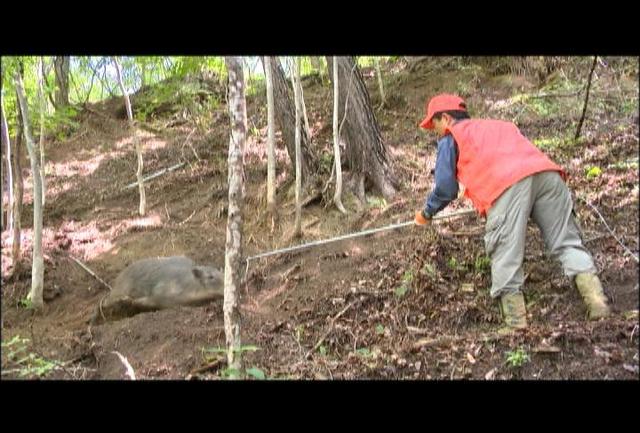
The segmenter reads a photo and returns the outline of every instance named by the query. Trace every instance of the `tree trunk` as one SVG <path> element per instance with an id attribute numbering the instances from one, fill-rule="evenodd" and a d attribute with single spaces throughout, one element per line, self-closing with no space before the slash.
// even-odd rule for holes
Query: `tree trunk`
<path id="1" fill-rule="evenodd" d="M 139 216 L 145 216 L 146 212 L 146 197 L 142 174 L 143 170 L 143 158 L 141 146 L 137 136 L 137 132 L 134 125 L 134 121 L 130 99 L 123 82 L 121 68 L 116 56 L 113 59 L 116 70 L 119 85 L 124 96 L 128 120 L 129 128 L 133 139 L 137 157 L 137 169 L 136 174 L 139 190 L 139 195 L 140 199 L 139 206 Z"/>
<path id="2" fill-rule="evenodd" d="M 275 197 L 275 193 L 276 189 L 275 184 L 276 177 L 275 154 L 275 126 L 274 101 L 273 84 L 271 64 L 273 60 L 271 57 L 265 56 L 263 60 L 265 67 L 265 75 L 267 95 L 268 127 L 268 141 L 267 145 L 268 149 L 267 174 L 267 208 L 272 220 L 275 219 L 276 212 Z"/>
<path id="3" fill-rule="evenodd" d="M 285 75 L 281 65 L 277 58 L 273 58 L 271 65 L 274 93 L 275 110 L 276 120 L 281 131 L 284 142 L 294 170 L 295 168 L 295 106 L 291 96 Z M 311 149 L 311 142 L 310 138 L 305 131 L 301 134 L 302 168 L 302 180 L 305 185 L 309 182 L 311 176 L 317 172 L 318 166 L 318 161 Z"/>
<path id="4" fill-rule="evenodd" d="M 339 102 L 340 116 L 342 118 L 347 97 L 349 99 L 344 130 L 340 131 L 340 138 L 344 137 L 346 144 L 346 161 L 356 179 L 364 178 L 370 181 L 387 200 L 392 199 L 399 185 L 394 175 L 389 157 L 374 113 L 371 106 L 370 98 L 363 79 L 353 57 L 337 57 L 339 80 Z M 333 69 L 333 60 L 327 56 L 327 62 L 330 66 L 329 70 Z M 333 81 L 333 74 L 329 74 L 332 81 Z"/>
<path id="5" fill-rule="evenodd" d="M 321 57 L 311 56 L 310 59 L 311 64 L 315 71 L 316 70 L 319 74 L 323 74 L 324 72 L 322 61 Z"/>
<path id="6" fill-rule="evenodd" d="M 380 109 L 384 106 L 386 101 L 383 84 L 380 66 L 379 59 L 378 57 L 374 57 L 376 71 L 378 80 L 380 96 L 381 98 Z"/>
<path id="7" fill-rule="evenodd" d="M 597 56 L 594 56 L 594 59 L 588 77 L 586 92 L 583 108 L 582 114 L 578 124 L 574 139 L 575 140 L 579 139 L 582 127 L 585 117 L 587 109 L 592 78 L 597 62 Z"/>
<path id="8" fill-rule="evenodd" d="M 301 118 L 302 112 L 299 73 L 299 58 L 294 58 L 293 61 L 292 86 L 294 90 L 295 116 L 295 164 L 296 168 L 295 187 L 295 199 L 296 203 L 295 207 L 296 211 L 295 214 L 294 237 L 301 237 L 302 233 L 301 224 L 301 194 L 302 184 L 301 161 Z"/>
<path id="9" fill-rule="evenodd" d="M 334 198 L 334 202 L 337 207 L 343 214 L 347 213 L 341 201 L 342 193 L 342 178 L 341 157 L 339 143 L 339 95 L 338 97 L 339 89 L 339 80 L 337 64 L 334 57 L 333 68 L 333 92 L 334 96 L 333 127 L 334 159 L 334 164 L 336 176 L 336 184 Z"/>
<path id="10" fill-rule="evenodd" d="M 300 84 L 298 89 L 299 89 L 300 96 L 301 110 L 301 114 L 304 122 L 303 124 L 304 128 L 304 132 L 311 141 L 311 133 L 307 114 L 306 107 L 302 85 Z M 298 79 L 301 83 L 301 80 L 299 76 Z"/>
<path id="11" fill-rule="evenodd" d="M 21 165 L 22 139 L 22 116 L 19 107 L 17 107 L 17 120 L 16 136 L 13 145 L 13 150 L 11 153 L 11 161 L 14 181 L 13 188 L 14 195 L 13 197 L 12 220 L 13 223 L 12 228 L 12 254 L 13 270 L 14 274 L 18 274 L 22 265 L 21 256 L 21 218 L 23 199 L 23 193 L 24 189 Z"/>
<path id="12" fill-rule="evenodd" d="M 55 75 L 56 81 L 55 105 L 56 109 L 69 105 L 69 74 L 70 56 L 57 56 L 54 60 Z"/>
<path id="13" fill-rule="evenodd" d="M 33 183 L 33 248 L 32 271 L 32 281 L 31 290 L 28 296 L 32 303 L 34 308 L 39 309 L 43 307 L 43 292 L 44 264 L 42 246 L 42 227 L 43 223 L 42 202 L 42 185 L 40 177 L 39 158 L 38 150 L 35 146 L 30 129 L 30 119 L 22 79 L 20 73 L 16 72 L 14 76 L 19 105 L 22 118 L 24 136 L 30 158 Z"/>
<path id="14" fill-rule="evenodd" d="M 49 101 L 54 108 L 55 106 L 55 101 L 49 80 L 48 76 L 51 70 L 55 65 L 55 62 L 52 62 L 46 69 L 44 64 L 42 65 L 43 69 L 42 72 L 45 85 L 46 93 L 46 95 Z"/>
<path id="15" fill-rule="evenodd" d="M 4 108 L 4 98 L 1 91 L 0 94 L 0 112 L 1 116 L 0 121 L 0 125 L 2 137 L 2 142 L 5 146 L 6 151 L 3 159 L 6 165 L 8 196 L 6 226 L 3 224 L 3 232 L 5 227 L 11 231 L 13 228 L 13 213 L 14 191 L 13 182 L 14 182 L 11 146 L 8 128 Z M 2 179 L 3 185 L 5 180 L 3 175 Z"/>
<path id="16" fill-rule="evenodd" d="M 225 62 L 227 67 L 229 83 L 228 100 L 229 114 L 231 122 L 231 130 L 228 157 L 228 213 L 226 237 L 224 301 L 224 321 L 227 349 L 227 356 L 229 368 L 238 372 L 242 370 L 241 343 L 241 319 L 238 304 L 237 290 L 241 283 L 243 222 L 242 213 L 244 198 L 244 178 L 243 155 L 246 138 L 246 106 L 243 71 L 240 59 L 236 57 L 226 57 Z"/>
<path id="17" fill-rule="evenodd" d="M 46 107 L 47 107 L 44 92 L 44 61 L 41 55 L 39 59 L 38 76 L 38 96 L 40 107 L 40 128 L 39 145 L 38 147 L 40 155 L 40 174 L 42 185 L 42 206 L 45 207 L 46 195 L 45 159 L 45 150 L 44 146 L 45 134 L 45 130 L 44 126 Z"/>

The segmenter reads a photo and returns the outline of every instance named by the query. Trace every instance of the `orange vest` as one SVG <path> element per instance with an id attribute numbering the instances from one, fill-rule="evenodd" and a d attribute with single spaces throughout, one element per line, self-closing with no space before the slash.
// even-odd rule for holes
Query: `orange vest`
<path id="1" fill-rule="evenodd" d="M 522 134 L 515 124 L 506 121 L 483 119 L 470 119 L 457 122 L 449 130 L 452 134 L 458 146 L 457 178 L 465 187 L 464 195 L 470 199 L 480 214 L 484 215 L 498 197 L 508 188 L 527 176 L 544 171 L 558 171 L 565 180 L 566 175 L 562 168 L 554 163 Z"/>

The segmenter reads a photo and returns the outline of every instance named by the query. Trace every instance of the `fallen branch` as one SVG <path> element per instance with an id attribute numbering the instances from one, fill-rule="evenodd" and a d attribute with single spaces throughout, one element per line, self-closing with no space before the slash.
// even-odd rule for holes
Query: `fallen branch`
<path id="1" fill-rule="evenodd" d="M 177 164 L 167 168 L 161 170 L 155 173 L 145 177 L 141 180 L 144 182 L 160 176 L 168 172 L 172 171 L 185 165 L 186 161 L 181 163 Z M 124 187 L 123 189 L 129 189 L 138 186 L 138 182 L 136 181 Z"/>
<path id="2" fill-rule="evenodd" d="M 84 264 L 78 260 L 73 257 L 69 255 L 68 257 L 78 264 L 80 266 L 87 272 L 95 278 L 106 287 L 111 291 L 113 290 L 112 287 L 98 276 L 90 269 Z"/>
<path id="3" fill-rule="evenodd" d="M 335 321 L 339 318 L 348 310 L 357 303 L 360 302 L 357 300 L 352 302 L 331 319 L 330 324 L 328 329 L 318 341 L 311 350 L 309 350 L 305 356 L 305 359 L 310 359 L 312 353 L 316 351 L 322 344 L 332 331 L 334 327 Z"/>
<path id="4" fill-rule="evenodd" d="M 585 199 L 581 197 L 577 197 L 581 200 L 594 210 L 594 211 L 599 217 L 607 229 L 618 243 L 627 253 L 633 257 L 636 262 L 640 262 L 640 259 L 629 250 L 616 236 L 612 230 L 609 226 L 604 218 L 595 206 L 594 206 Z"/>
<path id="5" fill-rule="evenodd" d="M 226 359 L 222 358 L 214 361 L 203 366 L 197 368 L 191 371 L 187 377 L 187 379 L 191 379 L 191 376 L 203 373 L 210 370 L 217 369 L 221 367 L 225 364 L 225 360 Z"/>
<path id="6" fill-rule="evenodd" d="M 118 356 L 121 362 L 122 362 L 126 369 L 126 373 L 128 377 L 132 380 L 136 380 L 135 373 L 133 369 L 127 359 L 118 352 L 116 351 L 114 351 L 110 352 Z"/>

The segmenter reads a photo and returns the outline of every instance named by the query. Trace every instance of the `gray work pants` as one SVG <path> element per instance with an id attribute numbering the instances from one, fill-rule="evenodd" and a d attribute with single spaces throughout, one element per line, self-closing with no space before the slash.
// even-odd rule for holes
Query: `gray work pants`
<path id="1" fill-rule="evenodd" d="M 573 204 L 570 192 L 557 171 L 545 171 L 527 177 L 508 188 L 494 203 L 487 213 L 484 241 L 487 255 L 491 258 L 492 287 L 489 294 L 494 298 L 506 294 L 520 291 L 524 282 L 523 261 L 525 251 L 527 222 L 530 216 L 540 229 L 546 246 L 552 257 L 560 261 L 566 276 L 572 277 L 579 273 L 597 272 L 591 255 L 583 245 L 580 230 L 576 223 L 572 212 Z"/>

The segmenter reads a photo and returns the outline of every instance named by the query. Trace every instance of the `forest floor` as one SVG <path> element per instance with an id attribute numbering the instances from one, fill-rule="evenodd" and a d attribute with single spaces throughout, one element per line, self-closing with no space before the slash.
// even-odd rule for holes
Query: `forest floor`
<path id="1" fill-rule="evenodd" d="M 638 76 L 619 79 L 611 70 L 599 68 L 580 142 L 572 141 L 584 96 L 526 98 L 522 96 L 566 91 L 547 83 L 546 87 L 523 75 L 492 76 L 477 67 L 431 70 L 426 65 L 413 71 L 399 70 L 385 81 L 388 104 L 375 112 L 402 188 L 389 204 L 373 191 L 367 191 L 368 207 L 357 213 L 352 195 L 345 195 L 346 216 L 320 201 L 302 209 L 303 240 L 292 239 L 295 200 L 286 188 L 279 191 L 280 223 L 272 228 L 265 217 L 266 141 L 266 98 L 260 93 L 248 96 L 249 131 L 246 152 L 245 255 L 411 220 L 432 186 L 436 137 L 417 129 L 427 98 L 441 91 L 457 92 L 466 98 L 473 116 L 515 120 L 525 134 L 566 169 L 584 239 L 596 262 L 615 315 L 599 322 L 587 322 L 580 295 L 555 262 L 546 255 L 538 229 L 530 225 L 525 266 L 529 328 L 512 336 L 497 337 L 492 333 L 501 323 L 497 304 L 489 297 L 490 272 L 483 248 L 483 220 L 474 214 L 440 222 L 428 228 L 410 227 L 251 261 L 240 295 L 245 366 L 255 375 L 275 379 L 638 379 L 638 263 L 614 237 L 638 256 Z M 97 104 L 79 114 L 77 129 L 67 138 L 47 143 L 47 199 L 44 216 L 45 308 L 37 314 L 22 305 L 30 286 L 30 265 L 13 273 L 8 232 L 2 233 L 2 378 L 95 379 L 125 379 L 127 370 L 115 351 L 127 359 L 138 379 L 222 378 L 226 368 L 218 349 L 225 347 L 222 300 L 200 307 L 182 307 L 141 314 L 95 326 L 86 323 L 108 290 L 69 257 L 76 257 L 108 283 L 130 262 L 147 257 L 187 254 L 197 262 L 224 268 L 228 132 L 226 106 L 221 102 L 204 127 L 160 117 L 137 129 L 144 148 L 145 175 L 184 161 L 186 165 L 146 183 L 147 217 L 138 217 L 138 187 L 124 189 L 135 180 L 135 154 L 122 112 L 121 98 Z M 307 79 L 303 84 L 315 151 L 330 162 L 332 93 L 330 85 Z M 25 205 L 22 218 L 24 261 L 30 263 L 32 214 L 31 180 L 25 168 Z M 278 140 L 278 180 L 282 186 L 289 168 L 283 144 Z M 380 103 L 375 77 L 365 68 L 363 72 L 374 104 Z M 465 200 L 456 200 L 445 212 L 471 207 Z M 594 209 L 600 213 L 616 236 L 611 235 Z"/>

